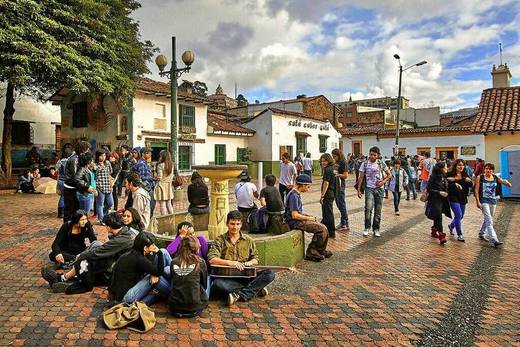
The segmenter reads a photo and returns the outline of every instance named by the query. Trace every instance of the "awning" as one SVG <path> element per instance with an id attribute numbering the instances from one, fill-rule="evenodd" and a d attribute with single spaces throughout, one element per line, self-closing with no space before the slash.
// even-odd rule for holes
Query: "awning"
<path id="1" fill-rule="evenodd" d="M 327 138 L 331 136 L 328 135 L 320 134 L 319 137 L 322 137 Z"/>
<path id="2" fill-rule="evenodd" d="M 295 136 L 300 136 L 311 137 L 311 135 L 305 132 L 300 132 L 296 131 L 295 134 Z"/>

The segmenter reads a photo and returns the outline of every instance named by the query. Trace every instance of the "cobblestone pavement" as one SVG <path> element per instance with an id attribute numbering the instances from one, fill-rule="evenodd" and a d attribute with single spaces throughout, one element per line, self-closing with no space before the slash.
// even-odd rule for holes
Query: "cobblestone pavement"
<path id="1" fill-rule="evenodd" d="M 106 289 L 97 287 L 92 293 L 72 296 L 51 293 L 39 273 L 40 267 L 45 264 L 52 239 L 61 222 L 55 217 L 56 195 L 0 195 L 0 341 L 0 345 L 71 345 L 105 346 L 162 344 L 184 346 L 256 345 L 285 346 L 358 346 L 362 345 L 395 346 L 407 345 L 444 346 L 451 345 L 520 346 L 520 237 L 517 222 L 520 215 L 520 203 L 500 203 L 496 217 L 497 232 L 505 243 L 499 250 L 476 238 L 481 216 L 471 200 L 463 225 L 466 237 L 466 243 L 457 242 L 452 236 L 444 247 L 429 236 L 430 221 L 424 218 L 422 204 L 418 201 L 402 201 L 401 216 L 394 216 L 391 198 L 384 201 L 381 238 L 363 237 L 363 201 L 354 196 L 354 190 L 348 187 L 347 196 L 351 232 L 337 233 L 337 238 L 328 244 L 335 256 L 321 263 L 303 262 L 298 273 L 280 273 L 270 288 L 271 296 L 228 308 L 222 302 L 214 301 L 201 316 L 193 319 L 177 319 L 170 317 L 164 304 L 155 306 L 157 326 L 145 335 L 127 331 L 107 331 L 99 318 L 106 302 Z M 318 185 L 314 185 L 311 193 L 304 196 L 304 209 L 313 214 L 320 214 Z M 100 227 L 95 228 L 101 238 L 106 237 Z"/>

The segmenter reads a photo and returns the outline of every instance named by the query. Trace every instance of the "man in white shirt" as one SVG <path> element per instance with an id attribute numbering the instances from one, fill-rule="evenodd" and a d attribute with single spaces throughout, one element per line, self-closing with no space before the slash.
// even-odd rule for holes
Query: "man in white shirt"
<path id="1" fill-rule="evenodd" d="M 295 164 L 290 161 L 289 153 L 286 152 L 282 154 L 280 166 L 280 173 L 279 186 L 280 194 L 285 202 L 286 194 L 293 188 L 294 184 L 294 180 L 297 174 L 297 170 Z"/>
<path id="2" fill-rule="evenodd" d="M 235 194 L 237 201 L 237 207 L 240 212 L 249 212 L 257 207 L 254 202 L 254 200 L 259 198 L 259 194 L 255 185 L 250 182 L 251 178 L 245 170 L 240 177 L 241 181 L 235 185 Z"/>

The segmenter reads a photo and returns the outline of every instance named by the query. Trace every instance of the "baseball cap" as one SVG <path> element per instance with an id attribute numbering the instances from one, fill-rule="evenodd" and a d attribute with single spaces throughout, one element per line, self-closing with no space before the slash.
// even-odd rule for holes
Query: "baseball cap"
<path id="1" fill-rule="evenodd" d="M 296 183 L 299 184 L 312 184 L 312 181 L 309 175 L 305 174 L 301 174 L 296 177 Z"/>

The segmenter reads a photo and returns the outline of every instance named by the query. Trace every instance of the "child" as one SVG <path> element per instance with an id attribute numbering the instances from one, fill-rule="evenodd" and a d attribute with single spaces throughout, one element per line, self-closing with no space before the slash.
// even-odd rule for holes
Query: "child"
<path id="1" fill-rule="evenodd" d="M 26 170 L 25 170 L 23 175 L 19 177 L 19 180 L 16 186 L 17 193 L 24 193 L 35 192 L 34 183 L 33 185 L 34 178 L 31 172 L 32 171 L 28 169 Z"/>
<path id="2" fill-rule="evenodd" d="M 485 240 L 484 231 L 488 231 L 489 240 L 494 247 L 498 247 L 504 243 L 499 241 L 493 226 L 493 217 L 498 199 L 501 194 L 501 185 L 503 184 L 509 187 L 513 186 L 510 182 L 499 177 L 494 174 L 494 166 L 491 162 L 484 165 L 484 173 L 477 176 L 475 184 L 475 194 L 477 207 L 482 210 L 483 216 L 484 218 L 483 223 L 479 232 L 479 237 L 481 240 Z"/>
<path id="3" fill-rule="evenodd" d="M 200 247 L 199 241 L 194 235 L 190 235 L 183 238 L 178 256 L 172 260 L 170 267 L 171 281 L 172 288 L 168 299 L 169 309 L 172 314 L 178 317 L 192 317 L 198 315 L 207 307 L 208 301 L 208 296 L 206 292 L 208 274 L 205 261 L 197 255 Z"/>
<path id="4" fill-rule="evenodd" d="M 401 162 L 399 159 L 395 159 L 393 163 L 393 167 L 391 170 L 391 177 L 388 185 L 388 189 L 392 192 L 393 196 L 395 215 L 400 216 L 399 208 L 401 196 L 402 191 L 408 186 L 408 175 L 402 167 L 401 169 Z"/>

